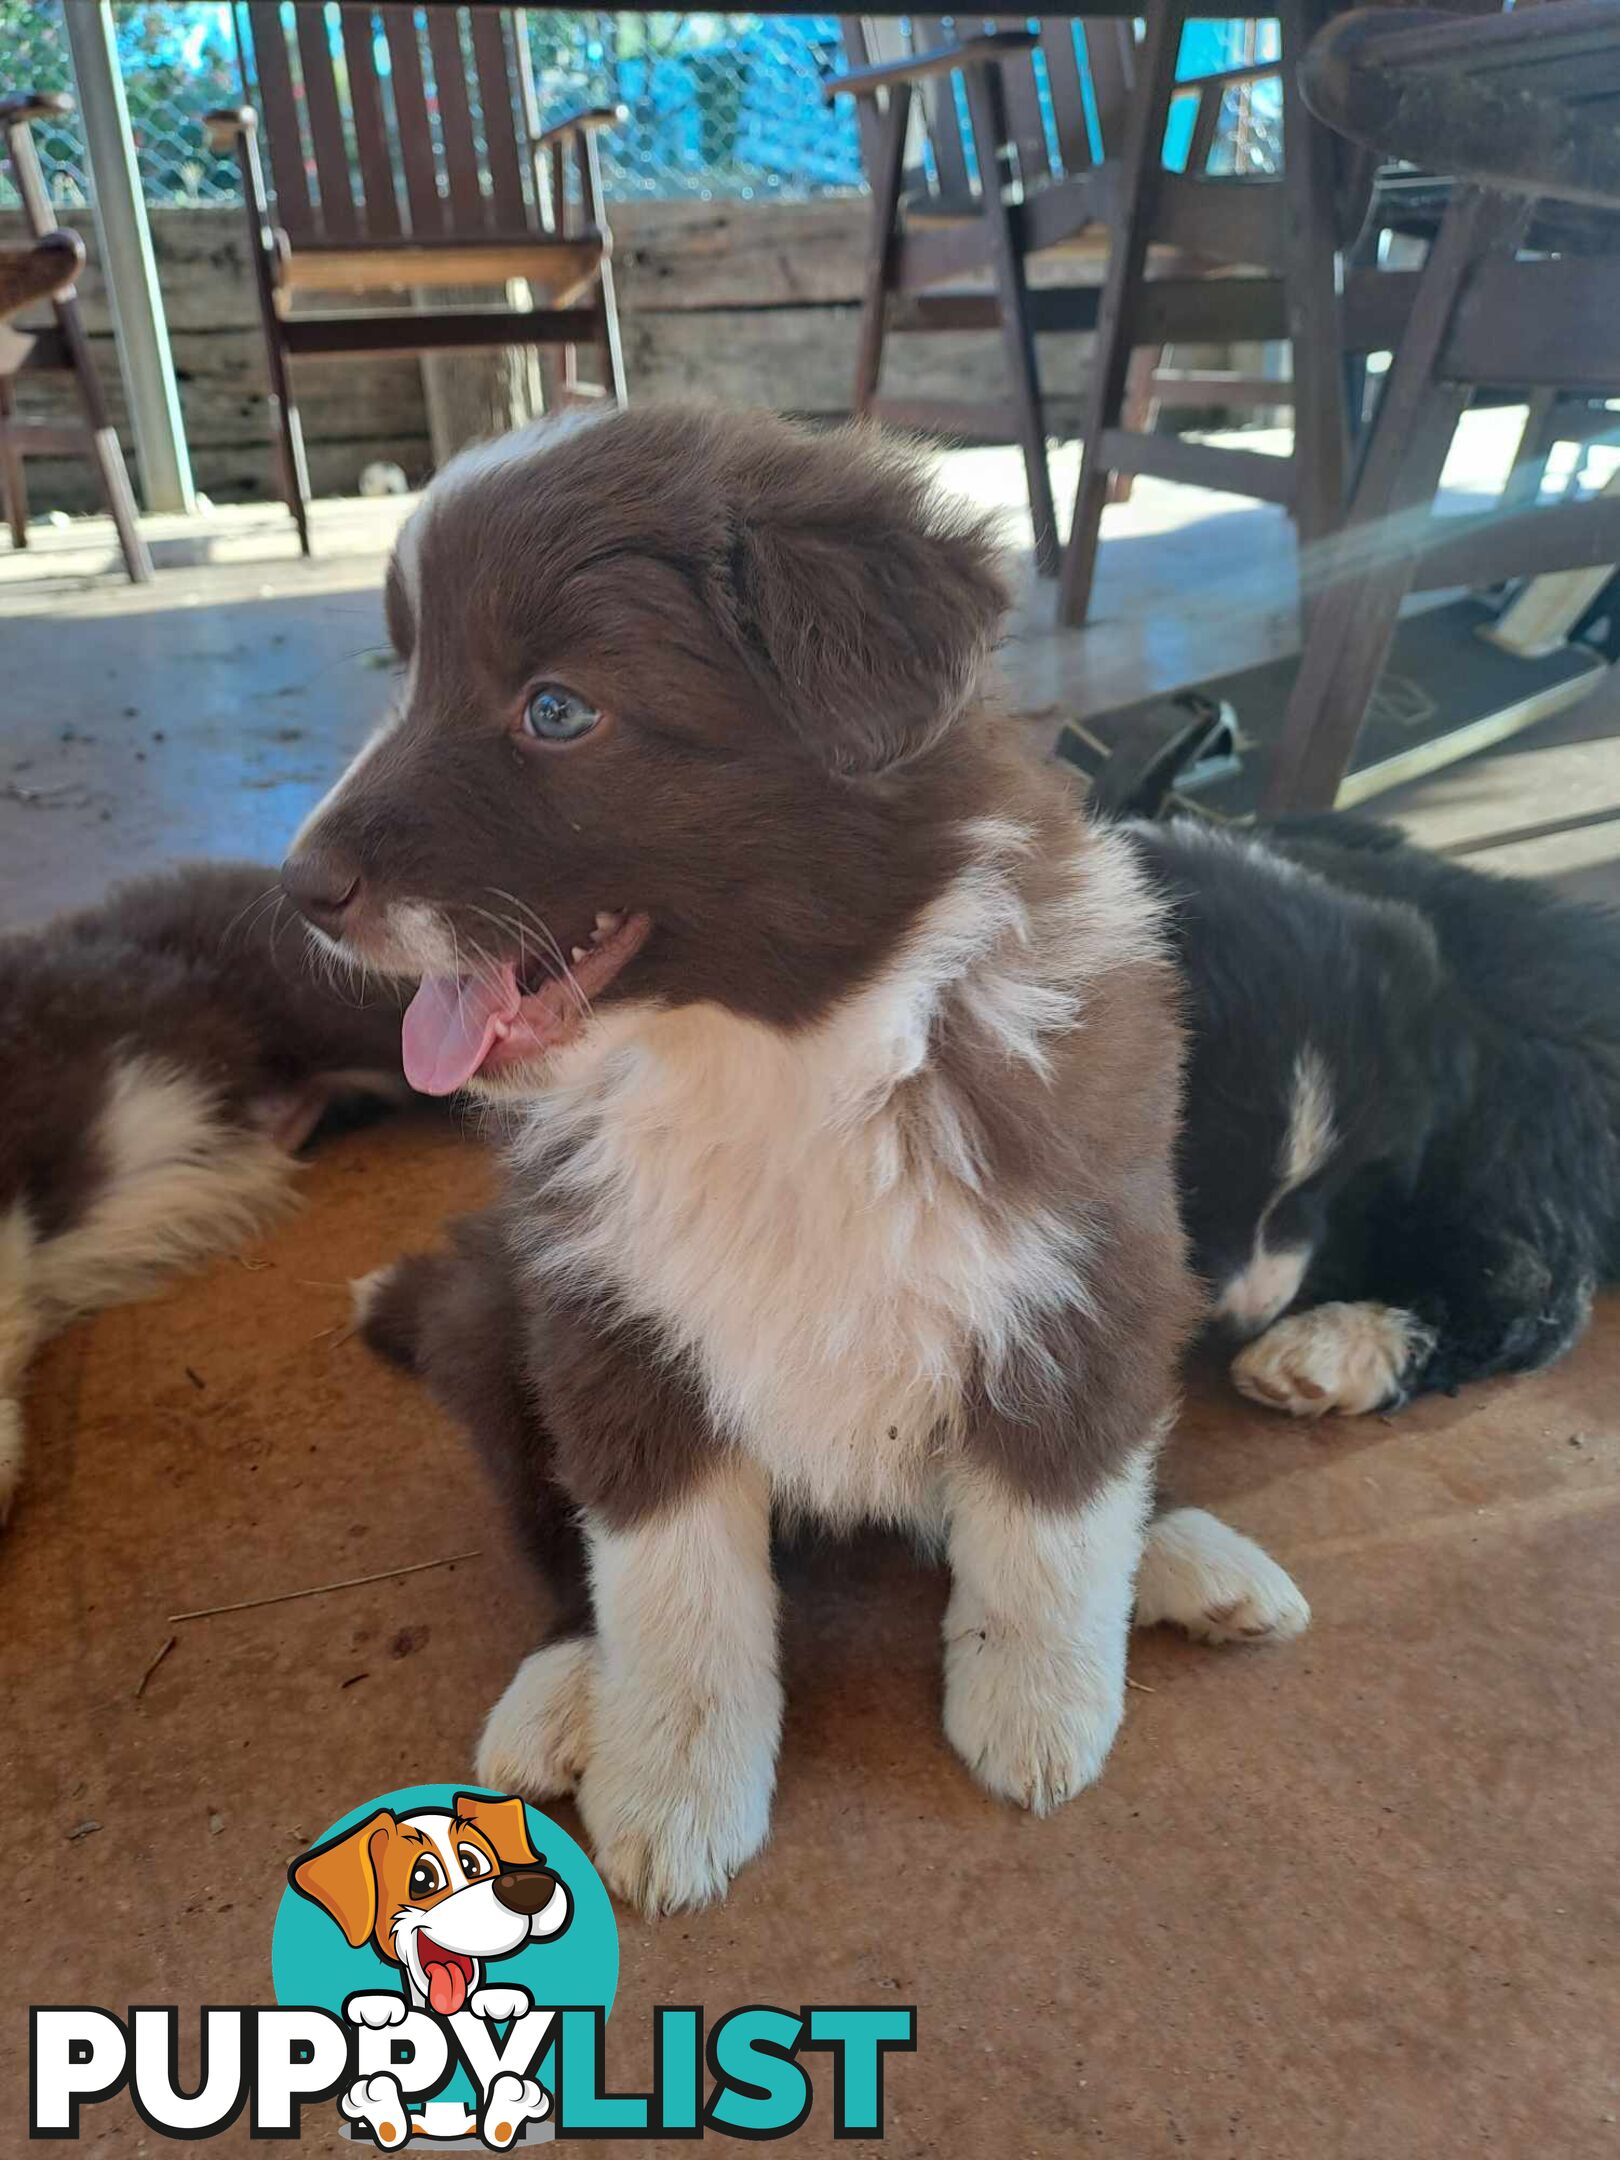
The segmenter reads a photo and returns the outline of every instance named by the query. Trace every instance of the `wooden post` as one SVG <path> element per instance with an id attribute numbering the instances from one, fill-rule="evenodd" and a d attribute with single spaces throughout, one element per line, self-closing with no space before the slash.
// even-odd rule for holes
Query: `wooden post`
<path id="1" fill-rule="evenodd" d="M 100 258 L 109 294 L 147 506 L 150 510 L 193 512 L 196 506 L 178 393 L 116 51 L 114 24 L 108 0 L 80 0 L 63 10 L 92 173 L 95 217 L 100 237 Z"/>

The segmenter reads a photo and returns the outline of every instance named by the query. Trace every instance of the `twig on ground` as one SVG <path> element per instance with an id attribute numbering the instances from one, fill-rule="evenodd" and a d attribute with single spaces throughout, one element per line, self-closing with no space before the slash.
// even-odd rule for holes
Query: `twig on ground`
<path id="1" fill-rule="evenodd" d="M 294 1601 L 373 1584 L 455 1564 L 482 1556 L 482 1548 L 406 1566 L 231 1603 L 168 1615 L 171 1625 Z"/>

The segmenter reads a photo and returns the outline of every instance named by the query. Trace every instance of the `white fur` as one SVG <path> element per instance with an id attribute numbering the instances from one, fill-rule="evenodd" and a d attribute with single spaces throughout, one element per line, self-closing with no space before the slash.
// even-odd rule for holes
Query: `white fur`
<path id="1" fill-rule="evenodd" d="M 1313 1254 L 1308 1247 L 1295 1247 L 1274 1251 L 1268 1247 L 1262 1230 L 1246 1267 L 1224 1284 L 1213 1304 L 1213 1314 L 1249 1334 L 1261 1329 L 1288 1308 L 1298 1294 Z"/>
<path id="2" fill-rule="evenodd" d="M 945 1619 L 945 1732 L 974 1775 L 994 1793 L 1045 1814 L 1098 1777 L 1123 1716 L 1126 1635 L 1150 1494 L 1153 1446 L 1147 1447 L 1078 1509 L 1050 1510 L 1014 1496 L 988 1475 L 959 1470 L 952 1481 L 949 1546 L 954 1586 Z"/>
<path id="3" fill-rule="evenodd" d="M 97 1135 L 106 1168 L 104 1180 L 85 1216 L 70 1229 L 35 1246 L 33 1293 L 53 1323 L 141 1295 L 160 1273 L 241 1242 L 289 1199 L 289 1159 L 267 1138 L 223 1121 L 211 1092 L 195 1077 L 154 1058 L 128 1058 L 114 1070 Z"/>
<path id="4" fill-rule="evenodd" d="M 1410 1312 L 1378 1304 L 1331 1302 L 1281 1319 L 1241 1352 L 1230 1367 L 1234 1385 L 1249 1398 L 1294 1416 L 1315 1419 L 1330 1414 L 1358 1415 L 1374 1411 L 1401 1398 L 1409 1369 L 1433 1346 L 1433 1332 Z"/>
<path id="5" fill-rule="evenodd" d="M 130 1056 L 114 1068 L 94 1139 L 103 1165 L 101 1181 L 87 1211 L 71 1228 L 41 1239 L 20 1202 L 0 1218 L 0 1523 L 7 1516 L 21 1472 L 25 1438 L 19 1393 L 26 1362 L 39 1342 L 77 1316 L 143 1295 L 164 1272 L 240 1243 L 290 1198 L 291 1164 L 269 1136 L 224 1122 L 211 1092 L 200 1080 L 156 1058 Z"/>
<path id="6" fill-rule="evenodd" d="M 1309 1623 L 1310 1608 L 1286 1572 L 1251 1540 L 1199 1508 L 1168 1511 L 1150 1524 L 1137 1581 L 1135 1623 L 1142 1628 L 1168 1622 L 1209 1643 L 1279 1640 L 1299 1635 Z"/>
<path id="7" fill-rule="evenodd" d="M 937 1476 L 954 1439 L 967 1375 L 980 1362 L 992 1384 L 1050 1311 L 1087 1303 L 1085 1230 L 1036 1206 L 1014 1215 L 987 1182 L 963 1108 L 930 1058 L 941 1001 L 954 993 L 962 1024 L 983 1027 L 1007 1061 L 1042 1068 L 1052 1036 L 1082 1024 L 1091 980 L 1151 949 L 1153 910 L 1129 851 L 1111 836 L 1085 851 L 1068 898 L 1033 922 L 1019 900 L 1009 859 L 1026 834 L 978 837 L 980 861 L 934 904 L 891 969 L 813 1028 L 788 1033 L 708 1007 L 611 1006 L 553 1061 L 548 1092 L 532 1101 L 517 1150 L 579 1214 L 568 1234 L 544 1220 L 530 1256 L 535 1270 L 647 1317 L 696 1364 L 716 1427 L 762 1465 L 783 1502 L 833 1519 L 918 1518 L 937 1508 Z"/>
<path id="8" fill-rule="evenodd" d="M 765 1481 L 755 1468 L 735 1461 L 713 1472 L 696 1492 L 630 1531 L 614 1532 L 588 1522 L 594 1601 L 600 1646 L 588 1759 L 578 1790 L 580 1812 L 593 1838 L 596 1866 L 609 1886 L 647 1912 L 705 1904 L 767 1838 L 782 1706 L 777 1664 L 776 1592 L 769 1554 L 770 1510 Z"/>
<path id="9" fill-rule="evenodd" d="M 539 1802 L 574 1790 L 588 1760 L 599 1657 L 595 1637 L 572 1637 L 555 1642 L 526 1659 L 488 1717 L 476 1754 L 476 1774 L 483 1784 Z"/>
<path id="10" fill-rule="evenodd" d="M 1286 1310 L 1298 1294 L 1313 1255 L 1310 1247 L 1273 1247 L 1268 1238 L 1269 1219 L 1282 1200 L 1308 1182 L 1329 1160 L 1336 1142 L 1333 1097 L 1326 1067 L 1319 1053 L 1307 1045 L 1296 1057 L 1287 1126 L 1277 1162 L 1278 1183 L 1260 1218 L 1251 1259 L 1239 1273 L 1221 1286 L 1213 1302 L 1213 1313 L 1249 1333 L 1260 1330 Z"/>

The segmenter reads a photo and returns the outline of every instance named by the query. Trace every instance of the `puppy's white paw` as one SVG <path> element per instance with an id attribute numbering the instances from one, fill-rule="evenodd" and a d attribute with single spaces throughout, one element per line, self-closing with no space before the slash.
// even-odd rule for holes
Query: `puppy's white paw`
<path id="1" fill-rule="evenodd" d="M 534 2007 L 532 1998 L 523 1987 L 512 1985 L 484 1986 L 473 1991 L 469 1998 L 469 2006 L 473 2014 L 481 2020 L 504 2024 L 523 2016 Z"/>
<path id="2" fill-rule="evenodd" d="M 504 2150 L 511 2145 L 527 2121 L 544 2119 L 550 2108 L 549 2096 L 535 2080 L 505 2073 L 494 2078 L 479 2119 L 479 2136 L 485 2145 L 495 2150 Z"/>
<path id="3" fill-rule="evenodd" d="M 476 1774 L 483 1784 L 536 1801 L 573 1791 L 589 1760 L 599 1657 L 595 1637 L 577 1636 L 556 1641 L 526 1659 L 489 1715 L 475 1755 Z"/>
<path id="4" fill-rule="evenodd" d="M 994 1625 L 948 1628 L 945 1661 L 944 1725 L 948 1737 L 974 1776 L 993 1793 L 1043 1815 L 1053 1810 L 1098 1778 L 1118 1731 L 1124 1710 L 1123 1660 L 1091 1660 L 1053 1642 L 999 1632 Z"/>
<path id="5" fill-rule="evenodd" d="M 682 1778 L 658 1785 L 646 1772 L 620 1779 L 593 1762 L 579 1785 L 579 1810 L 590 1833 L 597 1874 L 630 1905 L 650 1916 L 716 1903 L 745 1860 L 752 1860 L 771 1832 L 772 1767 L 770 1758 L 735 1777 L 694 1762 Z"/>
<path id="6" fill-rule="evenodd" d="M 1156 1518 L 1149 1528 L 1137 1581 L 1135 1624 L 1142 1627 L 1163 1623 L 1179 1626 L 1199 1640 L 1215 1644 L 1288 1639 L 1309 1626 L 1310 1607 L 1286 1572 L 1251 1540 L 1201 1509 L 1178 1509 Z"/>
<path id="7" fill-rule="evenodd" d="M 1360 1415 L 1404 1400 L 1408 1380 L 1435 1345 L 1433 1331 L 1408 1311 L 1373 1303 L 1330 1303 L 1281 1318 L 1240 1352 L 1229 1369 L 1236 1388 L 1250 1399 L 1297 1417 L 1316 1419 L 1329 1414 Z"/>
<path id="8" fill-rule="evenodd" d="M 379 2073 L 367 2078 L 358 2079 L 340 2097 L 340 2108 L 345 2115 L 364 2124 L 383 2150 L 394 2150 L 405 2144 L 410 2134 L 409 2116 L 398 2080 L 388 2073 Z"/>
<path id="9" fill-rule="evenodd" d="M 353 1995 L 345 2002 L 344 2013 L 348 2020 L 373 2030 L 382 2030 L 404 2021 L 409 2007 L 404 1996 L 399 1994 L 375 1993 Z"/>

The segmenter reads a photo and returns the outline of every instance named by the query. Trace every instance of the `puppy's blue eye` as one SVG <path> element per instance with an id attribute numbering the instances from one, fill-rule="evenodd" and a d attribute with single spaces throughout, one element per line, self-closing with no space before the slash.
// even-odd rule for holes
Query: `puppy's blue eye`
<path id="1" fill-rule="evenodd" d="M 602 714 L 582 697 L 560 685 L 546 684 L 535 689 L 528 698 L 523 719 L 525 731 L 536 738 L 551 742 L 569 742 L 584 735 L 599 723 Z"/>

